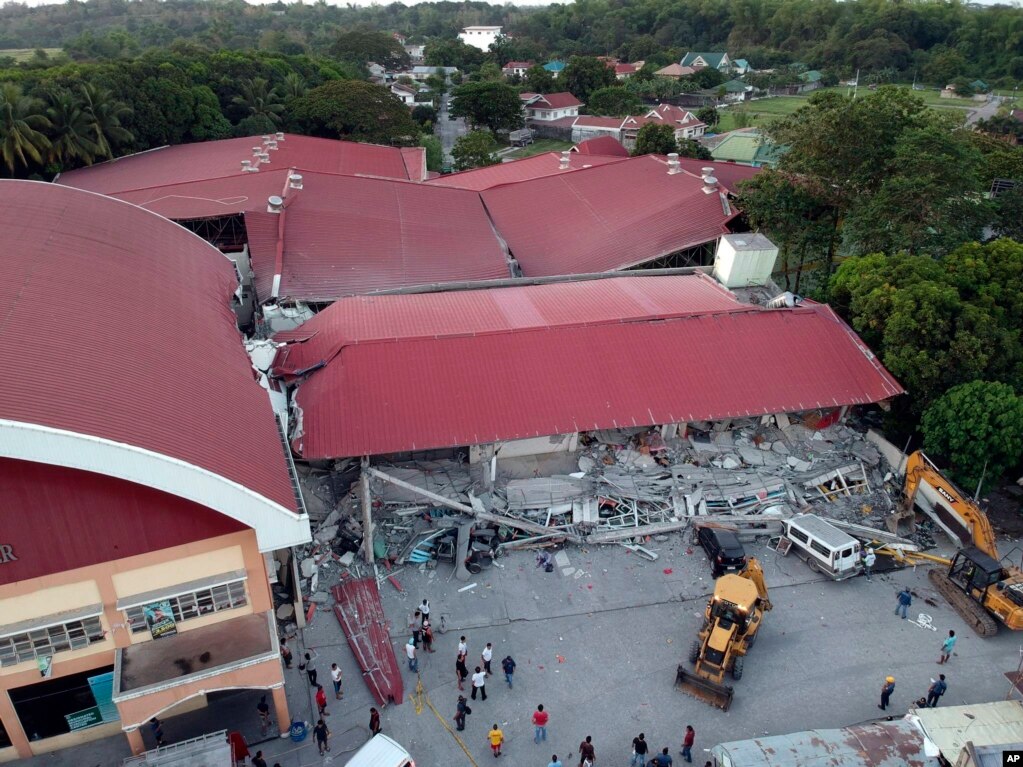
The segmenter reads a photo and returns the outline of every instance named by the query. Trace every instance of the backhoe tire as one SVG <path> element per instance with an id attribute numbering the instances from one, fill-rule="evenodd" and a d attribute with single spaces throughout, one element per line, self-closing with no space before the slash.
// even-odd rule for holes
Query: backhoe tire
<path id="1" fill-rule="evenodd" d="M 694 640 L 691 644 L 689 654 L 689 662 L 695 664 L 700 657 L 701 649 L 701 643 Z"/>
<path id="2" fill-rule="evenodd" d="M 743 664 L 744 658 L 740 656 L 734 659 L 731 673 L 734 680 L 739 680 L 742 678 L 743 670 Z"/>
<path id="3" fill-rule="evenodd" d="M 753 634 L 747 638 L 745 643 L 747 649 L 751 648 L 755 644 L 757 636 L 758 636 L 758 632 Z"/>

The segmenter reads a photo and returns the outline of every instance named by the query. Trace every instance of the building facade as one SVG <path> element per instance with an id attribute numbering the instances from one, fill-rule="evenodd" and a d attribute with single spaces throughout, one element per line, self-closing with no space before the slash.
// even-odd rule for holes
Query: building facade
<path id="1" fill-rule="evenodd" d="M 499 39 L 502 35 L 502 26 L 466 26 L 458 36 L 461 41 L 466 44 L 477 48 L 484 51 L 488 51 L 491 45 Z"/>

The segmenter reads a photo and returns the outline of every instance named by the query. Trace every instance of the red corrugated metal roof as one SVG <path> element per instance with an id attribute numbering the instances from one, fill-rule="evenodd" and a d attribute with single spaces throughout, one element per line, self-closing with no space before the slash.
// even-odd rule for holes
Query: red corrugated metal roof
<path id="1" fill-rule="evenodd" d="M 271 297 L 274 275 L 281 273 L 280 296 L 315 302 L 332 301 L 342 296 L 384 289 L 451 281 L 495 279 L 510 276 L 506 255 L 477 193 L 393 180 L 311 173 L 305 173 L 302 190 L 287 190 L 284 214 L 271 214 L 263 210 L 246 212 L 246 226 L 257 295 L 262 302 Z M 283 260 L 278 268 L 278 234 L 283 215 Z"/>
<path id="2" fill-rule="evenodd" d="M 610 136 L 599 136 L 599 137 L 588 139 L 581 142 L 573 147 L 573 151 L 582 154 L 592 156 L 605 156 L 625 158 L 629 156 L 628 150 L 617 140 Z"/>
<path id="3" fill-rule="evenodd" d="M 266 208 L 268 196 L 281 194 L 290 172 L 287 168 L 176 184 L 129 190 L 109 195 L 115 198 L 137 205 L 164 217 L 177 221 L 199 218 L 213 218 L 240 213 L 249 210 Z"/>
<path id="4" fill-rule="evenodd" d="M 61 174 L 57 183 L 115 196 L 126 191 L 227 177 L 241 176 L 241 160 L 253 160 L 252 147 L 262 146 L 262 137 L 254 136 L 164 147 L 128 156 Z M 405 149 L 287 134 L 275 151 L 269 151 L 270 163 L 261 165 L 261 171 L 291 168 L 302 170 L 354 175 L 370 175 L 404 179 L 421 180 L 425 174 L 425 150 L 419 148 Z"/>
<path id="5" fill-rule="evenodd" d="M 615 117 L 607 117 L 588 115 L 581 115 L 575 119 L 574 125 L 581 127 L 592 127 L 608 129 L 619 129 L 622 125 L 625 118 Z"/>
<path id="6" fill-rule="evenodd" d="M 686 173 L 669 175 L 664 160 L 649 155 L 579 171 L 494 188 L 480 193 L 497 228 L 527 277 L 606 271 L 627 267 L 710 241 L 727 231 L 726 224 L 736 213 L 718 193 L 704 194 L 702 181 Z"/>
<path id="7" fill-rule="evenodd" d="M 577 99 L 574 95 L 568 92 L 559 92 L 550 94 L 541 94 L 539 102 L 531 107 L 535 108 L 544 103 L 550 108 L 556 109 L 582 106 L 582 102 Z"/>
<path id="8" fill-rule="evenodd" d="M 746 165 L 739 165 L 734 163 L 698 160 L 690 158 L 680 157 L 679 162 L 682 169 L 687 172 L 702 178 L 702 169 L 707 166 L 714 169 L 714 176 L 725 188 L 734 193 L 738 191 L 737 183 L 749 179 L 760 173 L 762 169 Z"/>
<path id="9" fill-rule="evenodd" d="M 526 158 L 438 177 L 427 182 L 432 185 L 451 187 L 481 191 L 504 184 L 513 183 L 564 173 L 574 170 L 620 161 L 629 155 L 626 151 L 624 157 L 571 154 L 569 158 L 569 170 L 561 170 L 561 154 L 557 152 L 549 152 Z"/>
<path id="10" fill-rule="evenodd" d="M 313 336 L 306 351 L 299 346 L 278 358 L 279 371 L 288 372 L 319 355 L 324 364 L 299 385 L 295 401 L 301 411 L 301 432 L 293 436 L 294 447 L 310 459 L 412 451 L 615 427 L 725 418 L 875 402 L 903 392 L 900 386 L 828 307 L 812 304 L 777 311 L 741 305 L 692 276 L 663 276 L 423 295 L 344 299 L 297 331 Z M 419 325 L 430 317 L 449 317 L 450 327 L 438 332 L 439 319 Z M 617 318 L 604 302 L 626 308 Z M 694 309 L 689 311 L 684 297 L 692 291 Z"/>
<path id="11" fill-rule="evenodd" d="M 0 389 L 0 418 L 90 435 L 169 456 L 236 482 L 292 511 L 296 506 L 276 426 L 265 391 L 256 383 L 229 305 L 236 286 L 233 264 L 201 239 L 165 219 L 119 201 L 57 185 L 19 181 L 0 181 L 0 229 L 5 233 L 1 258 L 5 273 L 0 331 L 9 358 L 19 362 L 4 367 L 5 384 Z"/>

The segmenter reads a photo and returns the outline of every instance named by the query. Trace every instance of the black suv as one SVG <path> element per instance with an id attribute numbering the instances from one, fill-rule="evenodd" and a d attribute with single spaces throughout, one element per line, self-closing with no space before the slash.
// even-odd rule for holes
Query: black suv
<path id="1" fill-rule="evenodd" d="M 697 533 L 697 538 L 699 543 L 705 550 L 711 562 L 712 574 L 716 578 L 726 572 L 738 572 L 746 565 L 746 556 L 743 546 L 733 531 L 710 527 L 699 527 Z"/>

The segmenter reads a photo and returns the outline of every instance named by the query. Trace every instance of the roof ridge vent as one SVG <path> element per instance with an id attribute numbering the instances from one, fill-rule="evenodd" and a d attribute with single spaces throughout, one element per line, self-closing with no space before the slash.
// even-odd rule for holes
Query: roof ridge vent
<path id="1" fill-rule="evenodd" d="M 289 189 L 299 190 L 303 189 L 303 176 L 297 173 L 293 173 L 289 175 Z"/>
<path id="2" fill-rule="evenodd" d="M 268 196 L 267 212 L 278 214 L 282 212 L 284 206 L 284 202 L 282 197 L 276 195 Z"/>
<path id="3" fill-rule="evenodd" d="M 681 172 L 681 168 L 679 160 L 679 153 L 670 153 L 667 155 L 668 173 L 670 175 L 675 175 Z"/>
<path id="4" fill-rule="evenodd" d="M 561 170 L 565 170 L 569 169 L 570 165 L 570 151 L 564 151 L 561 153 L 559 169 Z"/>
<path id="5" fill-rule="evenodd" d="M 712 176 L 703 176 L 704 185 L 702 190 L 706 194 L 712 194 L 718 190 L 718 180 Z"/>
<path id="6" fill-rule="evenodd" d="M 258 165 L 253 165 L 251 160 L 245 159 L 247 160 L 241 160 L 241 170 L 246 173 L 259 172 L 259 168 Z"/>

